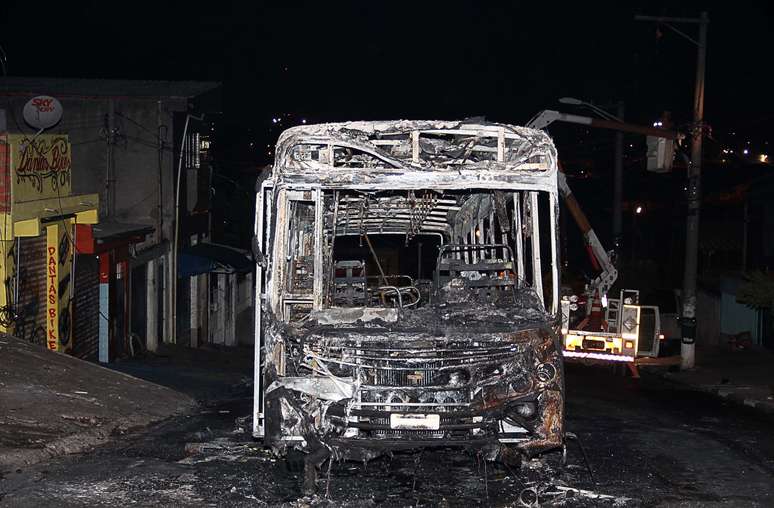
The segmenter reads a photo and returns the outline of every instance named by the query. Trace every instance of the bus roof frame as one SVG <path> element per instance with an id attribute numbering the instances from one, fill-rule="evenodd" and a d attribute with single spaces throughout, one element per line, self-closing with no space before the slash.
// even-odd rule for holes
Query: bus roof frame
<path id="1" fill-rule="evenodd" d="M 544 191 L 557 194 L 557 154 L 553 141 L 544 131 L 505 124 L 440 121 L 401 121 L 350 122 L 295 126 L 284 131 L 278 140 L 275 161 L 270 178 L 276 187 L 344 189 L 363 190 L 431 189 L 444 190 L 476 188 L 484 189 Z M 472 143 L 470 151 L 491 151 L 493 160 L 470 161 L 438 156 L 431 158 L 425 157 L 420 149 L 420 138 L 441 136 Z M 329 163 L 336 148 L 355 150 L 383 163 L 380 167 L 337 167 Z M 298 167 L 299 163 L 292 160 L 292 150 L 300 145 L 326 147 L 330 152 L 326 160 L 304 163 L 306 167 Z M 382 147 L 410 143 L 411 157 L 395 157 Z"/>

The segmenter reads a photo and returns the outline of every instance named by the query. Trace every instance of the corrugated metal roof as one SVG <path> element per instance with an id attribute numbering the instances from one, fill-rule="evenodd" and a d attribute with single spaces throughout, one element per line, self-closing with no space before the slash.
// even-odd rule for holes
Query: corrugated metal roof
<path id="1" fill-rule="evenodd" d="M 0 82 L 0 95 L 7 94 L 47 94 L 57 96 L 78 96 L 91 97 L 95 96 L 116 97 L 124 96 L 129 97 L 144 97 L 193 98 L 220 86 L 220 82 L 194 81 L 162 81 L 140 80 L 102 79 L 68 78 L 12 77 L 1 77 Z"/>
<path id="2" fill-rule="evenodd" d="M 149 234 L 154 231 L 154 227 L 145 224 L 127 223 L 123 223 L 107 220 L 93 226 L 93 236 L 96 241 L 102 242 L 124 236 L 132 236 L 144 234 Z"/>

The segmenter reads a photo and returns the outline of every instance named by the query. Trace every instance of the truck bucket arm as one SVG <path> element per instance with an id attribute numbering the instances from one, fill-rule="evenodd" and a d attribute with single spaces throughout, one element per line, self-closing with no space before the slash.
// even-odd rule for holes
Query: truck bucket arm
<path id="1" fill-rule="evenodd" d="M 617 271 L 598 238 L 568 185 L 564 173 L 560 171 L 558 175 L 558 184 L 560 192 L 570 213 L 581 231 L 593 265 L 602 272 L 590 284 L 591 293 L 598 291 L 600 295 L 605 295 L 617 279 Z"/>

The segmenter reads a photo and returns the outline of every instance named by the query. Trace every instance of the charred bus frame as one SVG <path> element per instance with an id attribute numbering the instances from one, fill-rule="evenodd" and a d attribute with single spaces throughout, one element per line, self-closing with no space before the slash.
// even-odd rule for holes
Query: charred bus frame
<path id="1" fill-rule="evenodd" d="M 273 171 L 258 182 L 254 246 L 256 262 L 255 370 L 253 434 L 281 454 L 290 449 L 302 450 L 313 467 L 329 457 L 366 460 L 389 449 L 457 445 L 485 450 L 488 458 L 530 455 L 563 446 L 564 383 L 559 330 L 559 293 L 557 156 L 552 140 L 542 131 L 509 125 L 456 122 L 397 121 L 326 124 L 290 128 L 279 137 Z M 406 246 L 417 236 L 430 235 L 439 239 L 433 281 L 416 281 L 408 274 L 386 273 L 371 240 L 400 234 Z M 358 238 L 369 260 L 337 260 L 337 245 L 349 238 Z M 378 268 L 367 277 L 369 263 Z"/>

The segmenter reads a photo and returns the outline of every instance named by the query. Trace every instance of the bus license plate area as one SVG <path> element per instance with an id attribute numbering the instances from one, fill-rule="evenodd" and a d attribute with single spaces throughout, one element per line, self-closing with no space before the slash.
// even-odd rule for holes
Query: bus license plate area
<path id="1" fill-rule="evenodd" d="M 440 414 L 410 414 L 392 413 L 390 416 L 390 429 L 407 430 L 439 430 L 440 424 Z"/>

